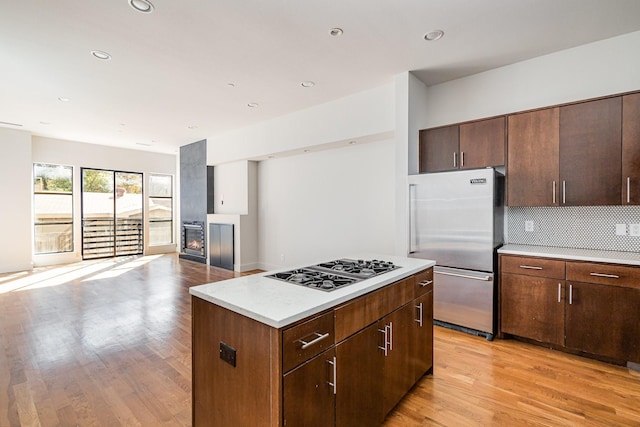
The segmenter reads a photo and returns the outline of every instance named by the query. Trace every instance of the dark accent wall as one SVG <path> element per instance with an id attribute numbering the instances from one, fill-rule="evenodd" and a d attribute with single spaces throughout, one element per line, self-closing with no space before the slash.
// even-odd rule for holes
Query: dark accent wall
<path id="1" fill-rule="evenodd" d="M 207 182 L 206 147 L 206 140 L 197 142 L 180 147 L 180 181 L 181 219 L 184 221 L 202 221 L 206 222 L 207 208 Z"/>
<path id="2" fill-rule="evenodd" d="M 180 202 L 181 222 L 198 221 L 203 222 L 205 225 L 207 221 L 207 169 L 206 140 L 196 142 L 180 147 Z M 207 246 L 206 232 L 205 234 L 205 249 Z M 206 263 L 206 257 L 200 261 Z"/>

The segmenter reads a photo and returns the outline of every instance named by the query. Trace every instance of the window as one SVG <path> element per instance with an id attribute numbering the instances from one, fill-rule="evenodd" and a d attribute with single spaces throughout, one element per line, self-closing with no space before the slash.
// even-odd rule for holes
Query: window
<path id="1" fill-rule="evenodd" d="M 69 252 L 73 251 L 73 167 L 67 166 L 35 163 L 34 168 L 34 246 L 35 254 Z"/>
<path id="2" fill-rule="evenodd" d="M 172 176 L 168 175 L 163 175 L 151 174 L 149 177 L 149 244 L 154 245 L 173 244 L 173 200 L 172 196 L 173 192 Z"/>

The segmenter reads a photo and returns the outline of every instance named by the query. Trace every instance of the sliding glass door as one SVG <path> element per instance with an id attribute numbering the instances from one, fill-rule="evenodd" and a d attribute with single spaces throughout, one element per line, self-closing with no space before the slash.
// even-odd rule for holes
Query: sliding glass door
<path id="1" fill-rule="evenodd" d="M 88 259 L 139 254 L 143 254 L 143 194 L 142 189 L 143 177 L 141 173 L 91 169 L 82 168 L 82 251 L 83 259 Z"/>

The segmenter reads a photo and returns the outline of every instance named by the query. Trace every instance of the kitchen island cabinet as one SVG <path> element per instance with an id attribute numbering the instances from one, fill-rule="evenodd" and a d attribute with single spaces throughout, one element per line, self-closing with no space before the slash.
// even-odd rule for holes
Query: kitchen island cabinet
<path id="1" fill-rule="evenodd" d="M 618 363 L 631 362 L 636 363 L 640 361 L 640 266 L 634 266 L 577 260 L 556 259 L 500 254 L 500 269 L 501 273 L 500 294 L 501 333 L 517 336 L 551 345 L 557 348 Z"/>
<path id="2" fill-rule="evenodd" d="M 402 268 L 330 292 L 326 292 L 262 277 L 247 277 L 191 288 L 193 309 L 193 425 L 275 426 L 308 425 L 374 426 L 381 423 L 386 414 L 422 375 L 431 371 L 433 350 L 432 311 L 432 281 L 422 279 L 432 276 L 433 261 L 393 257 L 394 262 Z M 244 291 L 247 302 L 239 308 Z M 270 301 L 278 307 L 264 307 Z"/>

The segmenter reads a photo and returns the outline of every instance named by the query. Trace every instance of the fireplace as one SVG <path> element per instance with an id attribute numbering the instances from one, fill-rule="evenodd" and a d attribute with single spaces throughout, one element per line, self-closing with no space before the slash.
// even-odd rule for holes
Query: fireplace
<path id="1" fill-rule="evenodd" d="M 206 263 L 205 246 L 205 228 L 204 222 L 196 221 L 183 221 L 182 226 L 182 233 L 181 244 L 182 242 L 180 257 L 194 261 Z"/>

